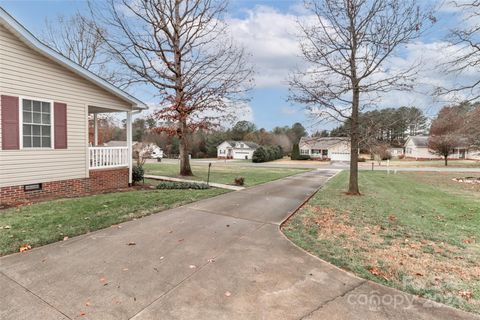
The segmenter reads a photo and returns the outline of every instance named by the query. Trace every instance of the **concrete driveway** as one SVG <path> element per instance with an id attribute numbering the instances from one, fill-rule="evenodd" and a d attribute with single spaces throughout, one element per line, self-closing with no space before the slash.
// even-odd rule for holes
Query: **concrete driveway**
<path id="1" fill-rule="evenodd" d="M 293 212 L 335 173 L 332 169 L 305 173 L 248 189 L 219 196 L 96 232 L 32 250 L 26 253 L 7 256 L 0 259 L 0 319 L 266 319 L 474 319 L 473 315 L 465 313 L 362 280 L 302 251 L 285 238 L 279 229 L 280 223 Z"/>

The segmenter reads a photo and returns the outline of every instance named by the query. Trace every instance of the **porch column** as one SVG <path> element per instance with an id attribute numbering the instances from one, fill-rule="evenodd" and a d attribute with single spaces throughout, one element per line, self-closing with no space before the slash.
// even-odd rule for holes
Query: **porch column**
<path id="1" fill-rule="evenodd" d="M 94 145 L 95 147 L 98 146 L 98 128 L 97 117 L 97 113 L 94 113 L 93 123 L 94 125 Z"/>
<path id="2" fill-rule="evenodd" d="M 126 120 L 126 133 L 128 153 L 127 155 L 128 157 L 129 177 L 129 184 L 133 183 L 132 182 L 132 113 L 133 112 L 129 111 L 125 114 L 127 115 Z"/>

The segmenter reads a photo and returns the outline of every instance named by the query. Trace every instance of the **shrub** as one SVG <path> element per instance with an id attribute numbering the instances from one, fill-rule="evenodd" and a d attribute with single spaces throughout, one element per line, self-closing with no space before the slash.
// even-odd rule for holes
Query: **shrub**
<path id="1" fill-rule="evenodd" d="M 254 151 L 252 158 L 252 162 L 258 163 L 261 162 L 265 162 L 272 161 L 274 160 L 283 158 L 283 151 L 281 147 L 279 146 L 261 146 Z"/>
<path id="2" fill-rule="evenodd" d="M 300 153 L 299 144 L 297 143 L 293 145 L 293 147 L 291 155 L 291 160 L 300 160 Z"/>
<path id="3" fill-rule="evenodd" d="M 234 180 L 235 185 L 239 186 L 243 186 L 245 182 L 245 178 L 243 177 L 236 177 Z"/>
<path id="4" fill-rule="evenodd" d="M 295 160 L 309 160 L 312 158 L 308 155 L 299 155 L 297 159 Z"/>
<path id="5" fill-rule="evenodd" d="M 132 181 L 134 185 L 136 182 L 143 181 L 144 177 L 144 170 L 142 166 L 137 165 L 132 167 Z"/>
<path id="6" fill-rule="evenodd" d="M 199 190 L 208 189 L 211 187 L 210 186 L 204 183 L 184 182 L 165 181 L 161 181 L 156 187 L 158 189 L 194 189 Z"/>
<path id="7" fill-rule="evenodd" d="M 257 163 L 263 162 L 267 161 L 267 155 L 266 150 L 262 147 L 258 147 L 254 152 L 252 158 L 252 162 Z"/>

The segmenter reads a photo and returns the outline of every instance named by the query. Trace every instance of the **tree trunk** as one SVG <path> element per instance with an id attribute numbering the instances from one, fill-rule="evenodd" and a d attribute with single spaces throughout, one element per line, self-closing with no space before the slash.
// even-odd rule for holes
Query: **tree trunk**
<path id="1" fill-rule="evenodd" d="M 360 195 L 358 184 L 358 165 L 359 131 L 358 125 L 359 109 L 359 90 L 357 86 L 353 91 L 352 107 L 351 124 L 351 129 L 350 127 L 351 135 L 351 152 L 350 169 L 349 186 L 348 193 L 352 195 Z"/>
<path id="2" fill-rule="evenodd" d="M 445 166 L 448 166 L 448 155 L 446 156 L 444 156 L 444 160 Z"/>
<path id="3" fill-rule="evenodd" d="M 180 175 L 183 176 L 191 176 L 193 175 L 190 164 L 190 161 L 188 149 L 188 139 L 187 126 L 185 121 L 182 121 L 180 125 L 181 125 L 181 133 L 179 141 L 179 146 L 180 156 L 179 154 L 180 162 Z"/>

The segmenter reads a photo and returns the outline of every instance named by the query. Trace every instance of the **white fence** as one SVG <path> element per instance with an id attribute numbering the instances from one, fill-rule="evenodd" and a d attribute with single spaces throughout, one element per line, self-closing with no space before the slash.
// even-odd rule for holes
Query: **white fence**
<path id="1" fill-rule="evenodd" d="M 92 169 L 105 168 L 120 167 L 129 166 L 129 156 L 127 147 L 89 147 L 89 168 Z"/>

